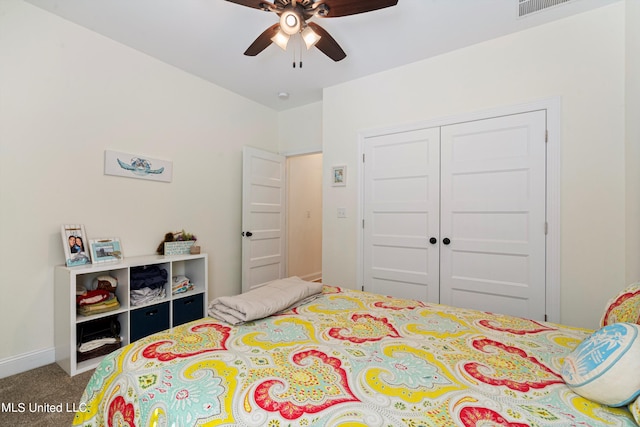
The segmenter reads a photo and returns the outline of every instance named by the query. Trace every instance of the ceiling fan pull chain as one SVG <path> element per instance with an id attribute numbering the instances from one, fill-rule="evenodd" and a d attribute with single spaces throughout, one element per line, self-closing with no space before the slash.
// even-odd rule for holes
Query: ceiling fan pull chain
<path id="1" fill-rule="evenodd" d="M 298 37 L 298 45 L 300 53 L 300 57 L 299 66 L 301 69 L 303 65 L 302 59 L 303 53 L 302 45 L 302 41 L 301 37 Z"/>

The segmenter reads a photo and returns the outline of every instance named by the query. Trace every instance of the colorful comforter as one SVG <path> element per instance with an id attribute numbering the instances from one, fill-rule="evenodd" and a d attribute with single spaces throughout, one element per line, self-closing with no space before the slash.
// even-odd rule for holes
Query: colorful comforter
<path id="1" fill-rule="evenodd" d="M 592 331 L 505 316 L 325 286 L 321 297 L 287 312 L 233 327 L 207 318 L 141 339 L 109 355 L 101 362 L 86 388 L 73 424 L 85 426 L 171 426 L 220 425 L 273 427 L 296 426 L 624 426 L 636 426 L 627 409 L 610 408 L 589 401 L 572 392 L 563 382 L 560 375 L 563 357 Z"/>

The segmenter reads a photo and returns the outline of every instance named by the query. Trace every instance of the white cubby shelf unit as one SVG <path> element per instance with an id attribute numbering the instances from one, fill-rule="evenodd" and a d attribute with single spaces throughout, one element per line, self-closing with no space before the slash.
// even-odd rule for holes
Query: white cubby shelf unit
<path id="1" fill-rule="evenodd" d="M 78 362 L 77 351 L 78 329 L 89 322 L 116 317 L 120 325 L 121 347 L 137 339 L 155 332 L 168 329 L 183 323 L 206 316 L 208 299 L 208 262 L 207 253 L 194 255 L 154 255 L 130 257 L 117 262 L 91 264 L 73 267 L 59 266 L 55 268 L 54 283 L 54 334 L 56 363 L 72 376 L 95 368 L 105 355 Z M 118 309 L 107 312 L 85 316 L 76 311 L 76 285 L 87 285 L 97 277 L 103 275 L 109 275 L 117 279 L 118 285 L 115 293 L 120 304 Z M 167 271 L 167 281 L 164 286 L 165 292 L 164 298 L 143 305 L 131 306 L 130 285 L 131 269 L 140 266 L 157 266 Z M 172 280 L 173 276 L 187 276 L 193 285 L 193 290 L 172 295 Z"/>

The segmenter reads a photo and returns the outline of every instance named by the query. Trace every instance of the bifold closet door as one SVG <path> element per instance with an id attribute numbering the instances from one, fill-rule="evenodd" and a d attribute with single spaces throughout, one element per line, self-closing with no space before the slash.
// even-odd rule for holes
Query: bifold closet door
<path id="1" fill-rule="evenodd" d="M 440 222 L 442 242 L 440 249 L 440 302 L 446 304 L 502 313 L 544 321 L 546 280 L 545 256 L 546 186 L 546 111 L 535 111 L 441 127 L 441 193 Z"/>
<path id="2" fill-rule="evenodd" d="M 440 161 L 439 148 L 440 128 L 434 128 L 379 136 L 368 138 L 364 145 L 364 175 L 363 244 L 364 289 L 371 292 L 435 302 L 439 302 L 439 255 L 438 251 L 439 231 L 439 173 Z"/>

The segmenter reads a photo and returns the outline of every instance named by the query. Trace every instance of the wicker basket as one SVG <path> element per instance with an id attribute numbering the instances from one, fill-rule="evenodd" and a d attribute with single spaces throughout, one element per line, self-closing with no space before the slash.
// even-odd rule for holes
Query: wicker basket
<path id="1" fill-rule="evenodd" d="M 104 345 L 95 349 L 85 352 L 81 352 L 77 351 L 77 362 L 82 362 L 94 358 L 106 355 L 120 348 L 121 346 L 121 341 L 120 338 L 117 342 L 109 344 Z"/>

